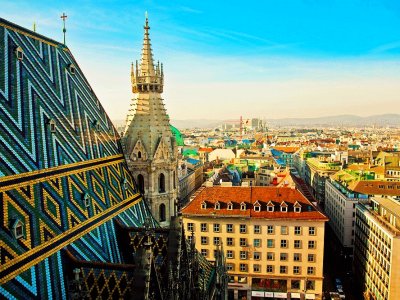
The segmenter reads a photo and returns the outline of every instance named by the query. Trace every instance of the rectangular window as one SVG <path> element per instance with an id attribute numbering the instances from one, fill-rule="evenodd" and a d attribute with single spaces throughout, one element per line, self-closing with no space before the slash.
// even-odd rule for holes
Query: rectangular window
<path id="1" fill-rule="evenodd" d="M 227 240 L 227 246 L 234 246 L 234 242 L 233 238 L 228 237 Z"/>
<path id="2" fill-rule="evenodd" d="M 295 226 L 294 229 L 294 234 L 297 235 L 301 235 L 301 227 L 299 226 Z"/>
<path id="3" fill-rule="evenodd" d="M 233 224 L 226 224 L 226 229 L 227 233 L 233 233 Z"/>
<path id="4" fill-rule="evenodd" d="M 201 236 L 201 244 L 204 245 L 208 244 L 208 238 L 204 236 Z"/>
<path id="5" fill-rule="evenodd" d="M 301 260 L 301 254 L 299 253 L 294 253 L 293 256 L 293 261 L 295 261 L 300 262 Z"/>
<path id="6" fill-rule="evenodd" d="M 234 257 L 234 252 L 231 250 L 227 250 L 227 255 L 226 255 L 228 259 L 233 259 Z"/>
<path id="7" fill-rule="evenodd" d="M 220 238 L 218 237 L 214 237 L 213 240 L 214 245 L 219 245 L 220 243 Z"/>
<path id="8" fill-rule="evenodd" d="M 287 248 L 287 240 L 281 240 L 280 245 L 281 248 Z"/>
<path id="9" fill-rule="evenodd" d="M 293 266 L 293 274 L 300 274 L 300 267 L 298 266 Z"/>
<path id="10" fill-rule="evenodd" d="M 313 275 L 315 272 L 315 268 L 313 267 L 307 267 L 307 275 Z"/>
<path id="11" fill-rule="evenodd" d="M 247 277 L 239 276 L 238 277 L 238 282 L 241 283 L 247 283 Z M 246 272 L 247 270 L 247 264 L 246 266 Z"/>
<path id="12" fill-rule="evenodd" d="M 267 247 L 269 248 L 273 248 L 274 246 L 274 240 L 272 239 L 268 239 L 267 242 Z"/>
<path id="13" fill-rule="evenodd" d="M 280 253 L 280 261 L 287 261 L 288 255 L 287 253 Z"/>
<path id="14" fill-rule="evenodd" d="M 253 257 L 254 260 L 260 260 L 261 258 L 261 253 L 259 252 L 254 252 Z"/>
<path id="15" fill-rule="evenodd" d="M 205 257 L 209 256 L 208 255 L 208 250 L 206 249 L 201 249 L 201 254 Z"/>
<path id="16" fill-rule="evenodd" d="M 300 289 L 300 280 L 291 280 L 291 288 L 294 289 Z"/>
<path id="17" fill-rule="evenodd" d="M 280 266 L 280 273 L 283 274 L 287 273 L 287 266 Z"/>
<path id="18" fill-rule="evenodd" d="M 256 274 L 257 273 L 261 271 L 261 266 L 258 264 L 254 264 L 253 266 L 253 270 Z"/>
<path id="19" fill-rule="evenodd" d="M 247 251 L 240 251 L 240 259 L 244 260 L 247 259 Z"/>
<path id="20" fill-rule="evenodd" d="M 294 240 L 294 248 L 299 249 L 301 248 L 301 240 Z"/>
<path id="21" fill-rule="evenodd" d="M 240 238 L 240 246 L 243 247 L 247 246 L 247 239 L 245 238 Z"/>
<path id="22" fill-rule="evenodd" d="M 313 235 L 311 236 L 315 235 L 316 230 L 315 227 L 309 227 L 309 235 Z"/>
<path id="23" fill-rule="evenodd" d="M 227 268 L 227 271 L 234 271 L 234 264 L 230 263 L 228 263 L 226 264 Z"/>
<path id="24" fill-rule="evenodd" d="M 201 223 L 201 232 L 207 232 L 207 223 Z"/>
<path id="25" fill-rule="evenodd" d="M 253 242 L 253 246 L 256 247 L 261 247 L 261 239 L 254 239 Z"/>
<path id="26" fill-rule="evenodd" d="M 315 255 L 313 254 L 308 254 L 308 262 L 315 262 Z"/>
<path id="27" fill-rule="evenodd" d="M 274 253 L 272 252 L 267 252 L 267 260 L 272 261 L 274 260 Z"/>
<path id="28" fill-rule="evenodd" d="M 281 234 L 283 235 L 287 235 L 288 234 L 288 230 L 287 226 L 281 226 Z"/>
<path id="29" fill-rule="evenodd" d="M 267 265 L 266 273 L 267 272 L 268 273 L 272 273 L 274 268 L 274 266 L 272 265 Z"/>
<path id="30" fill-rule="evenodd" d="M 313 280 L 307 280 L 306 285 L 306 290 L 315 290 L 315 281 Z"/>
<path id="31" fill-rule="evenodd" d="M 240 224 L 240 233 L 246 233 L 247 231 L 246 225 L 244 224 Z"/>
<path id="32" fill-rule="evenodd" d="M 213 224 L 213 231 L 218 233 L 219 231 L 220 233 L 220 224 Z"/>
<path id="33" fill-rule="evenodd" d="M 259 225 L 254 225 L 254 234 L 260 234 L 261 232 L 261 226 Z"/>
<path id="34" fill-rule="evenodd" d="M 187 238 L 190 244 L 191 242 L 192 244 L 193 238 L 193 236 L 189 235 L 191 236 L 187 236 Z"/>
<path id="35" fill-rule="evenodd" d="M 245 264 L 241 263 L 240 266 L 240 271 L 242 272 L 246 272 L 247 270 L 247 264 Z"/>
<path id="36" fill-rule="evenodd" d="M 194 231 L 194 223 L 187 223 L 187 231 L 189 232 Z"/>
<path id="37" fill-rule="evenodd" d="M 315 249 L 316 245 L 315 241 L 311 240 L 312 241 L 308 241 L 308 249 Z"/>
<path id="38" fill-rule="evenodd" d="M 274 226 L 272 225 L 268 225 L 267 228 L 267 233 L 270 234 L 274 234 Z"/>

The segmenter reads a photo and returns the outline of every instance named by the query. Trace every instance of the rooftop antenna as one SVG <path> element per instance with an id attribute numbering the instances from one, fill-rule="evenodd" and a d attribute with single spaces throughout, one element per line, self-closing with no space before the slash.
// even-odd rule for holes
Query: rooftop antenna
<path id="1" fill-rule="evenodd" d="M 33 31 L 36 32 L 36 22 L 34 22 L 33 25 Z"/>
<path id="2" fill-rule="evenodd" d="M 66 20 L 67 16 L 64 12 L 62 16 L 61 17 L 61 18 L 63 21 L 63 30 L 64 46 L 66 43 Z"/>

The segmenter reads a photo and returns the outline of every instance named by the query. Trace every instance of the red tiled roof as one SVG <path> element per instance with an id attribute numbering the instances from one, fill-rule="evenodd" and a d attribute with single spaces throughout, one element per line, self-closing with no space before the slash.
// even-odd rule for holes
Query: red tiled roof
<path id="1" fill-rule="evenodd" d="M 369 195 L 379 195 L 396 196 L 400 196 L 400 182 L 385 181 L 377 180 L 369 180 L 365 181 L 355 181 L 351 183 L 348 187 L 349 189 L 354 191 L 358 193 Z"/>
<path id="2" fill-rule="evenodd" d="M 200 148 L 199 147 L 198 152 L 211 152 L 215 149 L 211 148 Z"/>
<path id="3" fill-rule="evenodd" d="M 295 153 L 298 149 L 299 151 L 299 147 L 283 147 L 275 146 L 277 147 L 273 147 L 273 149 L 287 153 Z"/>
<path id="4" fill-rule="evenodd" d="M 241 217 L 275 219 L 301 219 L 328 220 L 328 218 L 315 208 L 308 199 L 297 190 L 292 188 L 260 187 L 222 187 L 214 186 L 212 187 L 206 187 L 196 195 L 191 202 L 184 207 L 181 211 L 183 215 L 215 216 L 228 217 L 230 216 Z M 270 200 L 275 206 L 275 212 L 267 212 L 267 204 Z M 288 207 L 288 212 L 280 212 L 280 205 L 284 200 Z M 294 212 L 294 205 L 297 201 L 301 206 L 301 213 Z M 254 211 L 253 204 L 257 201 L 261 206 L 261 212 Z M 214 210 L 214 204 L 218 201 L 220 204 L 220 210 Z M 240 210 L 240 203 L 246 203 L 246 210 Z M 232 210 L 227 210 L 227 203 L 232 202 L 233 206 Z M 206 210 L 200 207 L 204 201 L 207 205 Z"/>

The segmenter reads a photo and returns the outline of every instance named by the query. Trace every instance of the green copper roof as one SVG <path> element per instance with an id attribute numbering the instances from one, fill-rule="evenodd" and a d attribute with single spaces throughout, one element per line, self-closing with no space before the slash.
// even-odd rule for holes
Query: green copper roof
<path id="1" fill-rule="evenodd" d="M 170 128 L 172 133 L 176 140 L 177 146 L 184 146 L 184 142 L 181 134 L 179 130 L 175 127 L 171 125 L 170 124 Z"/>
<path id="2" fill-rule="evenodd" d="M 187 149 L 183 151 L 182 155 L 185 156 L 197 156 L 199 155 L 197 151 L 194 149 Z"/>

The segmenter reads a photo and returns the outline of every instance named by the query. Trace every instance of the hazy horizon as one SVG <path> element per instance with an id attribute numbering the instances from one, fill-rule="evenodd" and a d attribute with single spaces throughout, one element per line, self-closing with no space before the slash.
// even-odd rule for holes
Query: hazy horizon
<path id="1" fill-rule="evenodd" d="M 171 119 L 235 119 L 241 116 L 259 117 L 268 119 L 303 118 L 349 114 L 364 116 L 400 112 L 400 4 L 394 1 L 339 1 L 324 3 L 313 1 L 292 1 L 289 6 L 279 2 L 269 3 L 261 1 L 253 5 L 242 5 L 234 0 L 229 7 L 222 3 L 207 1 L 192 3 L 176 1 L 160 4 L 149 1 L 120 1 L 116 3 L 108 2 L 54 1 L 51 6 L 41 1 L 16 0 L 12 2 L 0 0 L 3 18 L 30 29 L 35 21 L 37 32 L 60 41 L 62 36 L 60 15 L 64 12 L 68 15 L 67 24 L 67 44 L 112 120 L 125 119 L 132 96 L 130 86 L 130 63 L 140 58 L 143 34 L 144 11 L 148 11 L 154 59 L 164 63 L 165 82 L 164 93 L 165 104 Z"/>

